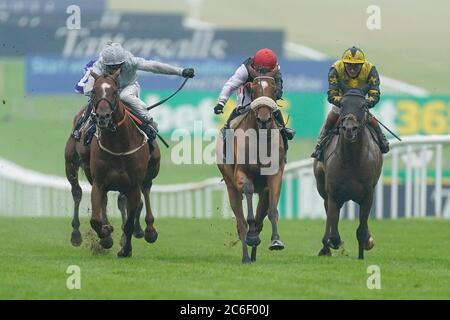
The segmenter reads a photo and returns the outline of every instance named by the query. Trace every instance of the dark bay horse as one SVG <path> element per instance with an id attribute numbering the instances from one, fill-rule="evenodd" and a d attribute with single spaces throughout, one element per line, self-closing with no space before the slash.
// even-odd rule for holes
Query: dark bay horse
<path id="1" fill-rule="evenodd" d="M 374 245 L 374 241 L 368 229 L 368 219 L 373 200 L 375 187 L 380 176 L 383 162 L 382 155 L 369 130 L 367 116 L 365 110 L 365 97 L 357 90 L 351 90 L 343 96 L 339 126 L 339 135 L 334 136 L 325 150 L 323 163 L 315 159 L 314 164 L 314 174 L 316 179 L 318 191 L 324 200 L 324 204 L 327 216 L 325 231 L 322 241 L 323 246 L 318 255 L 331 255 L 330 248 L 337 249 L 341 246 L 341 240 L 338 229 L 340 210 L 346 201 L 352 200 L 360 205 L 359 218 L 359 226 L 356 233 L 359 246 L 358 259 L 364 259 L 364 250 L 370 250 Z"/>
<path id="2" fill-rule="evenodd" d="M 253 101 L 248 112 L 240 123 L 231 134 L 231 139 L 227 139 L 227 147 L 233 155 L 233 162 L 225 160 L 224 164 L 218 157 L 218 167 L 222 174 L 227 188 L 231 207 L 237 220 L 237 231 L 242 244 L 242 263 L 248 263 L 256 260 L 256 249 L 260 242 L 259 234 L 262 230 L 264 217 L 268 215 L 272 228 L 270 250 L 282 250 L 284 246 L 277 231 L 278 213 L 277 205 L 279 200 L 285 161 L 285 151 L 281 135 L 272 113 L 278 108 L 274 98 L 276 86 L 274 76 L 276 69 L 263 76 L 257 74 L 255 70 L 251 70 L 254 81 L 250 83 Z M 268 166 L 268 161 L 261 159 L 266 150 L 270 150 L 267 154 L 271 153 L 271 165 L 276 168 L 269 173 L 264 173 Z M 258 193 L 259 199 L 256 211 L 256 217 L 254 214 L 252 201 L 253 193 Z M 220 156 L 223 149 L 223 139 L 218 139 L 216 153 Z M 248 211 L 246 222 L 243 211 L 243 194 L 246 198 Z M 249 258 L 247 245 L 252 247 L 251 258 Z M 253 163 L 250 159 L 252 152 L 256 153 Z M 246 139 L 247 135 L 251 137 L 253 132 L 254 140 Z M 239 134 L 244 137 L 239 140 Z"/>
<path id="3" fill-rule="evenodd" d="M 113 244 L 111 235 L 113 228 L 109 222 L 106 213 L 107 191 L 117 191 L 121 193 L 118 203 L 122 213 L 126 212 L 123 244 L 122 248 L 118 253 L 118 257 L 128 257 L 132 255 L 131 238 L 136 225 L 136 217 L 142 207 L 140 193 L 144 195 L 146 210 L 145 220 L 147 225 L 144 235 L 147 242 L 152 243 L 156 241 L 158 234 L 153 225 L 154 221 L 150 203 L 150 192 L 152 181 L 158 174 L 160 162 L 160 152 L 157 142 L 153 141 L 155 148 L 150 154 L 147 138 L 134 122 L 131 115 L 125 108 L 119 97 L 117 79 L 120 73 L 120 68 L 112 75 L 98 75 L 91 73 L 95 80 L 92 101 L 94 108 L 94 118 L 97 124 L 97 132 L 90 146 L 86 147 L 81 143 L 77 143 L 71 136 L 66 145 L 65 155 L 66 161 L 66 175 L 72 186 L 72 194 L 75 202 L 72 238 L 72 244 L 77 245 L 81 244 L 81 235 L 79 231 L 79 225 L 78 210 L 81 199 L 81 189 L 78 182 L 78 168 L 82 166 L 88 180 L 92 185 L 91 199 L 92 207 L 91 225 L 99 237 L 101 246 L 106 249 L 111 248 Z"/>

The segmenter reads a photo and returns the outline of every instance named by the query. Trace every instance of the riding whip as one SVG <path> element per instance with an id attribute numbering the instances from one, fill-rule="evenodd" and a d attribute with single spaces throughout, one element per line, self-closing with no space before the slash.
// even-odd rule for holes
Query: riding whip
<path id="1" fill-rule="evenodd" d="M 172 94 L 168 97 L 154 104 L 147 107 L 145 108 L 148 110 L 150 110 L 164 103 L 170 99 L 178 93 L 184 86 L 188 80 L 190 78 L 185 78 L 185 79 L 177 90 Z"/>
<path id="2" fill-rule="evenodd" d="M 368 114 L 370 116 L 376 121 L 385 129 L 390 133 L 397 139 L 400 141 L 402 141 L 401 138 L 400 138 L 393 132 L 380 121 L 372 114 L 370 112 L 367 108 L 364 108 L 365 110 Z"/>

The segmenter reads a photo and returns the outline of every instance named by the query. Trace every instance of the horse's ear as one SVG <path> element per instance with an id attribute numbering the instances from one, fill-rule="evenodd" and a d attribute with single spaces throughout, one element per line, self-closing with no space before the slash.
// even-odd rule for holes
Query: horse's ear
<path id="1" fill-rule="evenodd" d="M 278 65 L 276 65 L 271 71 L 266 74 L 266 76 L 271 77 L 273 78 L 276 74 L 278 71 Z"/>
<path id="2" fill-rule="evenodd" d="M 117 80 L 117 79 L 121 72 L 121 68 L 119 68 L 113 73 L 112 77 Z"/>
<path id="3" fill-rule="evenodd" d="M 90 74 L 96 81 L 99 77 L 99 75 L 94 72 L 93 72 L 91 69 Z"/>

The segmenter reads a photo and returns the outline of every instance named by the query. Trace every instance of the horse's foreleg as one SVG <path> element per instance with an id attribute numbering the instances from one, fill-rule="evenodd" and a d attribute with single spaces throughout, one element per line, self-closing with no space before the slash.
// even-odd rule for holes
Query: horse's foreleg
<path id="1" fill-rule="evenodd" d="M 75 151 L 73 146 L 73 150 L 66 150 L 66 159 L 65 164 L 66 176 L 71 185 L 71 191 L 74 203 L 74 209 L 72 222 L 71 224 L 73 229 L 71 235 L 71 242 L 73 246 L 80 246 L 82 242 L 82 238 L 81 234 L 79 230 L 80 225 L 79 216 L 79 207 L 82 197 L 82 190 L 79 184 L 78 177 L 79 163 L 76 159 Z M 75 144 L 74 140 L 72 143 Z"/>
<path id="2" fill-rule="evenodd" d="M 105 193 L 102 200 L 102 208 L 103 224 L 108 225 L 110 225 L 110 223 L 107 216 L 107 205 L 108 201 L 107 194 Z"/>
<path id="3" fill-rule="evenodd" d="M 122 247 L 125 243 L 125 238 L 124 228 L 127 216 L 126 209 L 127 202 L 126 200 L 126 196 L 122 193 L 120 193 L 118 197 L 117 203 L 119 211 L 121 212 L 121 218 L 122 222 L 121 227 L 122 233 L 120 245 L 121 244 Z"/>
<path id="4" fill-rule="evenodd" d="M 100 243 L 103 248 L 107 249 L 111 248 L 113 244 L 113 240 L 111 236 L 113 229 L 111 225 L 105 223 L 104 216 L 102 212 L 105 202 L 106 192 L 100 189 L 95 182 L 92 187 L 91 195 L 92 209 L 92 214 L 90 222 L 91 226 L 95 230 L 97 234 L 100 239 Z"/>
<path id="5" fill-rule="evenodd" d="M 152 184 L 150 183 L 149 185 L 143 186 L 141 190 L 144 196 L 145 205 L 146 211 L 145 222 L 146 220 L 146 228 L 144 234 L 145 240 L 149 243 L 153 243 L 157 241 L 158 235 L 157 231 L 154 227 L 154 218 L 151 207 L 150 197 L 150 193 Z"/>
<path id="6" fill-rule="evenodd" d="M 248 254 L 248 250 L 246 242 L 247 232 L 248 226 L 244 216 L 242 204 L 242 198 L 241 194 L 234 189 L 231 182 L 227 182 L 227 189 L 229 197 L 231 207 L 236 218 L 237 229 L 238 235 L 242 245 L 242 263 L 246 264 L 250 262 L 250 259 Z"/>
<path id="7" fill-rule="evenodd" d="M 272 229 L 271 244 L 269 247 L 270 250 L 280 250 L 284 249 L 284 245 L 279 236 L 277 226 L 278 219 L 279 215 L 278 208 L 277 209 L 281 190 L 282 176 L 283 171 L 281 169 L 276 175 L 270 176 L 267 179 L 268 188 L 269 192 L 269 202 L 268 217 L 272 225 Z"/>
<path id="8" fill-rule="evenodd" d="M 359 247 L 358 256 L 359 259 L 364 259 L 364 250 L 369 250 L 373 248 L 374 244 L 373 238 L 370 234 L 368 227 L 368 219 L 373 200 L 373 194 L 369 195 L 360 205 L 359 222 L 360 222 L 356 233 L 357 238 Z"/>
<path id="9" fill-rule="evenodd" d="M 326 241 L 327 245 L 333 249 L 338 249 L 341 245 L 341 240 L 338 229 L 338 225 L 339 221 L 340 211 L 342 204 L 336 202 L 332 197 L 328 196 L 327 203 L 328 208 L 327 213 L 327 222 L 330 228 L 329 235 Z"/>
<path id="10" fill-rule="evenodd" d="M 268 190 L 266 190 L 259 193 L 259 199 L 256 211 L 256 217 L 255 215 L 256 224 L 256 228 L 258 235 L 260 234 L 263 228 L 264 219 L 266 216 L 268 212 L 269 201 L 269 197 Z M 256 261 L 257 248 L 255 245 L 253 248 L 252 246 L 251 256 L 251 260 L 252 262 Z"/>
<path id="11" fill-rule="evenodd" d="M 131 189 L 126 195 L 127 199 L 127 217 L 126 222 L 124 228 L 125 238 L 125 242 L 121 249 L 118 253 L 118 257 L 131 257 L 132 253 L 132 247 L 131 242 L 134 226 L 136 214 L 138 209 L 139 203 L 141 201 L 140 196 L 140 191 L 139 187 Z"/>
<path id="12" fill-rule="evenodd" d="M 322 248 L 319 252 L 319 256 L 331 256 L 331 253 L 330 248 L 328 244 L 328 239 L 330 232 L 330 219 L 328 218 L 328 214 L 327 214 L 325 230 L 322 240 L 323 247 Z M 324 204 L 324 205 L 326 213 L 328 213 L 327 197 L 326 199 L 325 197 Z"/>
<path id="13" fill-rule="evenodd" d="M 247 215 L 248 230 L 246 240 L 247 245 L 252 246 L 258 246 L 260 243 L 260 239 L 256 230 L 256 223 L 254 214 L 253 209 L 253 205 L 252 200 L 254 191 L 254 187 L 253 183 L 241 169 L 237 169 L 235 173 L 235 180 L 238 192 L 245 195 L 247 203 L 248 214 Z"/>

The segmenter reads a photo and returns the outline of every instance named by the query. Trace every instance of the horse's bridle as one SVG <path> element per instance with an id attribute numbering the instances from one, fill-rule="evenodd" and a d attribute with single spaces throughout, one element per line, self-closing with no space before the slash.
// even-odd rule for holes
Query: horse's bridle
<path id="1" fill-rule="evenodd" d="M 111 117 L 112 117 L 117 109 L 119 96 L 118 91 L 118 83 L 117 79 L 112 76 L 108 74 L 104 75 L 102 77 L 113 80 L 114 83 L 116 87 L 116 89 L 114 93 L 114 100 L 112 101 L 104 97 L 101 98 L 95 102 L 94 107 L 92 110 L 92 117 L 95 122 L 97 122 L 97 116 L 96 111 L 100 102 L 102 101 L 106 101 L 111 109 Z M 116 123 L 109 121 L 107 129 L 113 131 L 113 132 L 117 130 L 117 126 Z"/>

